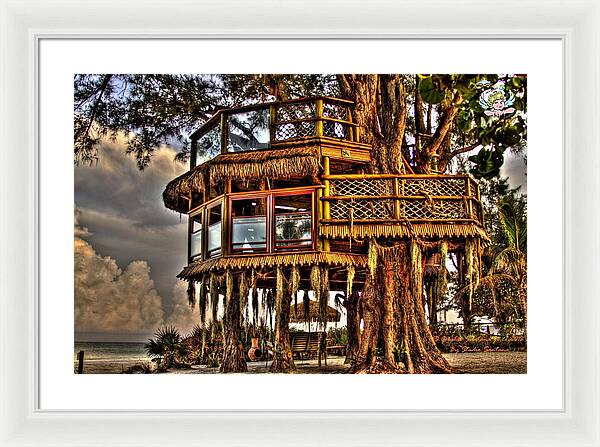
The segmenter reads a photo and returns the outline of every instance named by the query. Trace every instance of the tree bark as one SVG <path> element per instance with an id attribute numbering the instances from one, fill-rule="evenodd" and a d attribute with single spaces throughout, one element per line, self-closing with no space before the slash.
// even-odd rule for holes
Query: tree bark
<path id="1" fill-rule="evenodd" d="M 358 307 L 360 296 L 358 292 L 354 291 L 346 298 L 345 303 L 347 318 L 347 332 L 348 342 L 347 346 L 345 364 L 352 364 L 356 356 L 359 345 L 360 333 L 360 323 L 361 319 Z"/>
<path id="2" fill-rule="evenodd" d="M 241 342 L 240 304 L 239 289 L 235 286 L 230 298 L 226 303 L 223 321 L 224 344 L 223 359 L 220 368 L 221 373 L 234 373 L 247 372 L 247 365 L 245 361 L 243 346 Z"/>
<path id="3" fill-rule="evenodd" d="M 273 357 L 273 361 L 270 368 L 270 372 L 292 372 L 296 369 L 289 339 L 289 327 L 291 304 L 292 297 L 285 286 L 281 294 L 281 302 L 276 304 L 275 327 L 275 347 Z"/>
<path id="4" fill-rule="evenodd" d="M 422 304 L 423 286 L 422 267 L 416 273 L 412 269 L 413 263 L 410 245 L 418 242 L 412 242 L 400 242 L 388 247 L 378 246 L 378 265 L 373 278 L 368 271 L 361 299 L 361 307 L 364 324 L 357 356 L 349 372 L 356 373 L 449 373 L 453 371 L 437 347 L 428 325 L 424 308 Z M 422 264 L 422 258 L 415 261 Z"/>

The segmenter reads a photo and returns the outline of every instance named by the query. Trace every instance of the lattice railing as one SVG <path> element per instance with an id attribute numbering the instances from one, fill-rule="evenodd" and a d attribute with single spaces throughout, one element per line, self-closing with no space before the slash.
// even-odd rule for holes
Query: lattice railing
<path id="1" fill-rule="evenodd" d="M 355 140 L 353 129 L 356 125 L 351 121 L 348 103 L 329 98 L 316 98 L 299 102 L 287 103 L 279 103 L 274 105 L 273 122 L 271 122 L 273 141 L 284 141 L 308 137 L 327 137 L 352 141 Z"/>
<path id="2" fill-rule="evenodd" d="M 345 176 L 325 176 L 329 184 L 323 199 L 328 205 L 328 215 L 324 218 L 335 221 L 426 221 L 470 221 L 483 225 L 483 215 L 478 196 L 478 185 L 470 177 L 462 175 L 453 176 L 449 175 L 440 176 L 392 175 L 349 175 Z"/>

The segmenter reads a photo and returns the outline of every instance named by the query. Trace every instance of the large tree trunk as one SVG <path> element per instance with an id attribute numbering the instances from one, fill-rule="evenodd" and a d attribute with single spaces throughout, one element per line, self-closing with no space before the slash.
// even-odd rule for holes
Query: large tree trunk
<path id="1" fill-rule="evenodd" d="M 230 298 L 226 300 L 223 322 L 224 344 L 223 359 L 219 370 L 224 373 L 234 373 L 247 372 L 247 365 L 245 361 L 243 346 L 241 342 L 240 303 L 239 289 L 235 287 L 231 294 Z"/>
<path id="2" fill-rule="evenodd" d="M 356 373 L 393 373 L 397 372 L 422 373 L 450 373 L 451 368 L 437 347 L 429 328 L 422 302 L 423 287 L 422 270 L 422 258 L 420 250 L 416 250 L 409 244 L 418 244 L 414 242 L 401 242 L 389 247 L 378 246 L 378 264 L 373 278 L 368 271 L 361 302 L 364 322 L 364 327 L 356 360 L 350 371 Z"/>
<path id="3" fill-rule="evenodd" d="M 292 297 L 286 287 L 278 293 L 280 294 L 276 301 L 275 330 L 275 347 L 273 357 L 273 362 L 270 368 L 270 372 L 293 372 L 296 368 L 293 359 L 289 338 L 289 327 L 291 304 Z"/>
<path id="4" fill-rule="evenodd" d="M 356 372 L 450 372 L 450 367 L 436 346 L 427 323 L 423 302 L 422 266 L 417 274 L 411 274 L 413 265 L 409 242 L 401 241 L 390 247 L 378 247 L 379 255 L 373 278 L 368 271 L 360 303 L 360 308 L 364 324 L 355 360 L 349 371 Z M 408 114 L 404 81 L 402 75 L 338 75 L 342 94 L 356 103 L 353 113 L 354 120 L 360 127 L 361 141 L 371 145 L 371 170 L 375 172 L 403 174 L 410 169 L 402 155 L 402 145 L 405 138 L 406 123 Z M 454 110 L 448 110 L 441 119 L 440 127 L 430 142 L 433 148 L 438 149 L 449 130 L 454 117 Z M 420 163 L 425 170 L 428 160 L 428 154 Z M 423 262 L 420 249 L 419 254 L 418 264 Z M 397 361 L 401 356 L 402 365 Z"/>

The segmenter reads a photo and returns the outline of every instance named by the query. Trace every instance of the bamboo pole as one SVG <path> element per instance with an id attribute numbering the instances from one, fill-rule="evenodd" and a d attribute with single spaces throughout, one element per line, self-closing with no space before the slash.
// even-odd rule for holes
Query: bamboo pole
<path id="1" fill-rule="evenodd" d="M 330 205 L 329 201 L 323 201 L 323 219 L 330 219 Z M 323 159 L 323 171 L 326 176 L 330 174 L 330 158 L 326 156 Z M 324 180 L 324 188 L 323 193 L 325 197 L 330 196 L 330 184 L 329 180 Z M 325 239 L 324 242 L 324 247 L 323 247 L 325 251 L 329 251 L 330 247 L 329 240 Z"/>
<path id="2" fill-rule="evenodd" d="M 269 127 L 270 141 L 270 145 L 272 145 L 276 140 L 276 133 L 277 109 L 276 105 L 273 104 L 269 106 Z"/>
<path id="3" fill-rule="evenodd" d="M 394 178 L 393 181 L 394 193 L 395 197 L 394 204 L 394 215 L 395 219 L 399 220 L 401 215 L 401 204 L 399 187 L 399 183 L 398 178 Z"/>
<path id="4" fill-rule="evenodd" d="M 323 136 L 323 100 L 318 98 L 315 102 L 315 116 L 316 120 L 315 125 L 315 133 L 317 137 L 319 137 Z"/>

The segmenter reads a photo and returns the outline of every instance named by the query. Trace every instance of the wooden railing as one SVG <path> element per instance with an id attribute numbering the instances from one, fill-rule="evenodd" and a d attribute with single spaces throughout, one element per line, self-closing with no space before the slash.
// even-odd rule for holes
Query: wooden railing
<path id="1" fill-rule="evenodd" d="M 311 138 L 329 138 L 355 142 L 359 142 L 359 127 L 352 122 L 351 113 L 352 102 L 343 99 L 321 96 L 280 102 L 274 102 L 218 111 L 200 128 L 191 135 L 192 149 L 192 167 L 203 161 L 201 155 L 205 158 L 211 158 L 221 153 L 267 149 L 274 146 L 284 145 L 295 140 Z"/>
<path id="2" fill-rule="evenodd" d="M 390 223 L 407 221 L 428 223 L 453 222 L 469 222 L 483 226 L 483 215 L 477 182 L 467 175 L 324 175 L 324 179 L 328 184 L 321 198 L 324 212 L 322 223 L 329 223 Z"/>

